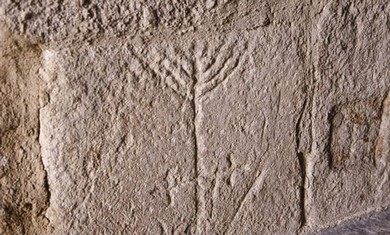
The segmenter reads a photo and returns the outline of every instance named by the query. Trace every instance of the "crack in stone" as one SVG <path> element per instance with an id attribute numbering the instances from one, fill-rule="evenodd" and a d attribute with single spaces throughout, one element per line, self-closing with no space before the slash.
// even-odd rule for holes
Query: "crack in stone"
<path id="1" fill-rule="evenodd" d="M 45 215 L 47 210 L 50 206 L 51 194 L 48 177 L 48 172 L 45 164 L 44 163 L 42 150 L 43 148 L 41 141 L 40 142 L 42 131 L 42 124 L 43 122 L 41 116 L 42 109 L 44 108 L 45 104 L 42 104 L 41 101 L 43 92 L 42 81 L 43 83 L 42 74 L 39 74 L 38 79 L 38 102 L 37 121 L 38 119 L 37 126 L 37 132 L 38 134 L 37 139 L 39 147 L 40 161 L 40 165 L 41 163 L 44 172 L 43 185 L 43 187 L 46 193 L 45 207 L 43 208 L 42 215 L 45 218 L 49 221 L 49 225 L 51 223 L 49 218 Z M 44 66 L 42 60 L 40 64 L 40 68 L 41 70 Z M 43 53 L 44 52 L 41 52 L 41 58 Z"/>
<path id="2" fill-rule="evenodd" d="M 41 120 L 39 118 L 38 121 L 38 140 L 40 152 L 40 159 L 44 172 L 44 179 L 43 186 L 46 193 L 46 205 L 44 209 L 44 213 L 50 206 L 50 202 L 51 194 L 48 179 L 48 173 L 45 164 L 43 163 L 42 152 L 42 146 L 39 140 L 41 133 L 41 127 L 40 129 L 41 124 Z M 38 115 L 40 115 L 40 110 L 39 108 Z M 44 214 L 43 216 L 47 219 L 48 219 Z"/>
<path id="3" fill-rule="evenodd" d="M 328 165 L 329 169 L 333 169 L 334 167 L 333 161 L 334 157 L 332 153 L 331 146 L 331 144 L 333 140 L 334 129 L 332 123 L 333 117 L 334 117 L 336 113 L 335 109 L 337 108 L 335 107 L 333 107 L 329 113 L 327 119 L 329 127 L 327 144 L 325 149 L 327 153 L 328 159 Z"/>
<path id="4" fill-rule="evenodd" d="M 296 136 L 296 151 L 300 169 L 301 176 L 300 197 L 300 206 L 301 210 L 300 215 L 300 230 L 304 228 L 306 226 L 307 222 L 306 207 L 305 208 L 306 200 L 306 186 L 305 188 L 306 182 L 306 160 L 303 152 L 300 151 L 300 145 L 301 139 L 300 141 L 301 128 L 300 126 L 302 122 L 303 115 L 304 115 L 307 104 L 307 93 L 306 96 L 296 124 L 296 128 L 295 132 Z"/>

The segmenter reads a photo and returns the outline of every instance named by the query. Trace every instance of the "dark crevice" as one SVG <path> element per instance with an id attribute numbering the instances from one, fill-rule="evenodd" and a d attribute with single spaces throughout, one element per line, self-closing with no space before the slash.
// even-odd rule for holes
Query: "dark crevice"
<path id="1" fill-rule="evenodd" d="M 83 7 L 88 7 L 92 2 L 92 0 L 80 0 L 80 5 Z"/>
<path id="2" fill-rule="evenodd" d="M 305 113 L 308 106 L 312 102 L 308 102 L 309 96 L 308 90 L 305 86 L 304 93 L 305 91 L 305 96 L 303 104 L 301 109 L 299 115 L 295 128 L 296 151 L 297 156 L 298 160 L 300 175 L 301 179 L 301 183 L 299 191 L 299 195 L 300 217 L 300 225 L 299 230 L 301 231 L 305 227 L 307 223 L 306 206 L 306 170 L 306 161 L 305 156 L 301 149 L 301 138 L 302 132 L 301 127 L 303 118 Z"/>
<path id="3" fill-rule="evenodd" d="M 306 205 L 305 207 L 306 199 L 306 191 L 305 187 L 306 183 L 306 160 L 304 154 L 301 152 L 299 152 L 298 155 L 298 159 L 301 171 L 300 170 L 302 179 L 300 190 L 300 207 L 301 211 L 300 218 L 300 229 L 301 229 L 306 226 L 307 222 L 306 213 Z"/>
<path id="4" fill-rule="evenodd" d="M 329 128 L 327 144 L 325 148 L 326 153 L 328 158 L 328 165 L 329 169 L 333 169 L 334 167 L 334 159 L 333 154 L 331 149 L 333 138 L 334 131 L 333 124 L 333 119 L 336 113 L 335 107 L 334 106 L 328 114 L 328 118 L 327 116 Z"/>

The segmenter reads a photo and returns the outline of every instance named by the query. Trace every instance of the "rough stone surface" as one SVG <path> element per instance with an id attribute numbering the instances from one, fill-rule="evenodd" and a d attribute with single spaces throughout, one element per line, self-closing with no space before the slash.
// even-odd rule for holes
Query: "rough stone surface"
<path id="1" fill-rule="evenodd" d="M 41 160 L 38 138 L 40 129 L 39 116 L 39 79 L 38 72 L 40 64 L 40 47 L 16 40 L 5 41 L 6 36 L 4 32 L 1 39 L 0 54 L 0 170 L 0 234 L 44 234 L 50 231 L 48 221 L 45 217 L 45 212 L 48 205 L 48 196 L 46 176 Z"/>
<path id="2" fill-rule="evenodd" d="M 390 25 L 390 5 L 386 0 L 368 1 L 341 0 L 337 1 L 304 0 L 280 1 L 229 0 L 179 1 L 102 1 L 98 0 L 48 1 L 15 1 L 3 0 L 0 6 L 0 234 L 304 234 L 354 232 L 354 219 L 381 211 L 390 206 Z M 367 219 L 365 223 L 374 224 L 374 219 Z M 342 224 L 340 228 L 324 229 Z"/>

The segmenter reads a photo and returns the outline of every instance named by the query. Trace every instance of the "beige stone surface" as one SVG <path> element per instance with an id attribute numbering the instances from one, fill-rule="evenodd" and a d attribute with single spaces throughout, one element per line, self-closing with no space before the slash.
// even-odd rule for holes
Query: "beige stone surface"
<path id="1" fill-rule="evenodd" d="M 45 215 L 49 195 L 45 172 L 40 158 L 40 146 L 38 140 L 40 131 L 39 114 L 39 95 L 38 91 L 39 83 L 38 71 L 40 64 L 40 48 L 36 45 L 29 44 L 18 40 L 7 40 L 6 31 L 2 36 L 0 50 L 0 163 L 0 234 L 45 234 L 51 230 Z"/>
<path id="2" fill-rule="evenodd" d="M 63 1 L 5 1 L 0 1 L 0 134 L 0 234 L 310 234 L 336 224 L 387 208 L 390 204 L 389 192 L 390 116 L 390 5 L 386 0 L 370 1 L 297 1 L 212 0 L 198 1 L 91 1 L 87 0 Z"/>

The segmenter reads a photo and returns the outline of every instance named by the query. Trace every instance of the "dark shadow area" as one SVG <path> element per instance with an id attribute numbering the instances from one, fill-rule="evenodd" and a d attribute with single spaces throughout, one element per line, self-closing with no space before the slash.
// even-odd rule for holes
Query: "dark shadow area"
<path id="1" fill-rule="evenodd" d="M 343 234 L 354 235 L 370 235 L 368 234 L 383 235 L 390 234 L 390 209 L 385 211 L 377 214 L 372 215 L 372 216 L 345 222 L 342 224 L 330 229 L 324 230 L 318 234 L 325 235 L 335 235 L 335 234 L 339 235 Z"/>

